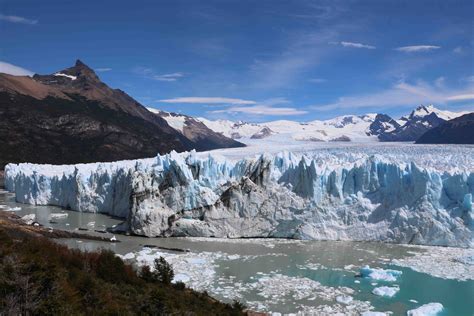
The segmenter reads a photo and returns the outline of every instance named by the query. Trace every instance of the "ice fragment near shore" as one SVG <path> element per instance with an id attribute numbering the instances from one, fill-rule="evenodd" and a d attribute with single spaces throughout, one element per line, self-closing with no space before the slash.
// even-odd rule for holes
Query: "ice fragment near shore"
<path id="1" fill-rule="evenodd" d="M 439 314 L 443 309 L 443 305 L 440 303 L 429 303 L 412 310 L 407 311 L 407 316 L 434 316 Z"/>
<path id="2" fill-rule="evenodd" d="M 394 287 L 382 286 L 380 287 L 374 288 L 372 292 L 375 295 L 387 297 L 392 297 L 400 290 L 398 287 Z"/>
<path id="3" fill-rule="evenodd" d="M 366 265 L 360 269 L 360 273 L 362 277 L 371 279 L 376 280 L 391 282 L 396 281 L 398 277 L 402 274 L 402 271 L 394 270 L 390 269 L 370 268 L 370 266 Z"/>

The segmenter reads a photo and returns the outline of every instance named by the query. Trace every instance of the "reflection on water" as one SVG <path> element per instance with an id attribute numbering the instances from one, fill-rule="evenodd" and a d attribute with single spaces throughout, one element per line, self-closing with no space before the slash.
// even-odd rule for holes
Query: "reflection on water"
<path id="1" fill-rule="evenodd" d="M 320 305 L 331 306 L 344 305 L 337 302 L 336 296 L 349 296 L 354 300 L 347 305 L 356 307 L 356 302 L 360 302 L 361 306 L 367 301 L 378 311 L 392 311 L 395 315 L 404 314 L 408 310 L 430 302 L 441 302 L 445 308 L 442 315 L 474 315 L 474 281 L 462 281 L 440 279 L 405 268 L 389 265 L 391 259 L 409 256 L 414 249 L 403 246 L 378 243 L 334 242 L 256 239 L 248 240 L 218 240 L 199 238 L 153 238 L 119 235 L 120 244 L 85 240 L 61 240 L 67 245 L 89 251 L 101 248 L 108 248 L 122 255 L 133 252 L 130 258 L 138 259 L 137 252 L 142 251 L 142 258 L 151 258 L 155 255 L 163 255 L 174 264 L 176 274 L 185 282 L 201 290 L 206 290 L 212 295 L 227 302 L 236 298 L 257 310 L 276 311 L 286 313 L 299 311 Z M 15 203 L 12 195 L 4 192 L 0 192 L 0 205 L 7 205 L 2 208 L 22 207 L 16 213 L 21 216 L 28 214 L 36 214 L 36 220 L 43 225 L 66 230 L 88 229 L 87 233 L 97 234 L 112 237 L 111 233 L 98 233 L 123 221 L 100 214 L 81 213 L 48 206 L 34 206 Z M 373 280 L 355 277 L 360 267 L 366 265 L 395 269 L 404 272 L 397 281 L 390 284 Z M 392 298 L 383 297 L 372 294 L 374 287 L 385 285 L 392 286 L 396 284 L 401 290 Z M 158 249 L 143 251 L 143 246 L 154 246 L 187 249 L 191 252 L 174 252 Z M 51 219 L 51 213 L 64 213 L 68 216 Z"/>

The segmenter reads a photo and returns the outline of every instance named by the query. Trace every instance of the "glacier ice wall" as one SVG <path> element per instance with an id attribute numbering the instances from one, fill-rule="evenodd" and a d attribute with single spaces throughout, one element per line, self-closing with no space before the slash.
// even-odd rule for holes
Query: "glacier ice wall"
<path id="1" fill-rule="evenodd" d="M 341 157 L 328 154 L 305 156 L 286 152 L 233 161 L 215 155 L 199 156 L 194 152 L 178 154 L 174 153 L 141 160 L 59 166 L 27 164 L 8 164 L 5 170 L 7 189 L 15 193 L 17 202 L 41 205 L 55 205 L 83 212 L 101 212 L 126 219 L 128 230 L 135 234 L 149 236 L 263 237 L 272 237 L 326 240 L 372 240 L 403 243 L 473 247 L 474 213 L 472 206 L 474 191 L 474 171 L 466 169 L 447 172 L 420 167 L 412 162 L 395 162 L 380 155 L 359 155 L 341 162 Z"/>

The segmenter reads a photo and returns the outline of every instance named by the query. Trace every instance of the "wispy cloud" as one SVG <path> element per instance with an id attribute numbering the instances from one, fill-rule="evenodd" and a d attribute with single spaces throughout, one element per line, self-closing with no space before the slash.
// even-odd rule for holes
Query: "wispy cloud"
<path id="1" fill-rule="evenodd" d="M 184 76 L 184 74 L 180 72 L 176 72 L 176 73 L 165 74 L 159 75 L 154 75 L 151 77 L 155 80 L 162 81 L 166 81 L 171 82 L 176 81 Z"/>
<path id="2" fill-rule="evenodd" d="M 243 105 L 256 104 L 256 102 L 251 100 L 247 100 L 235 98 L 217 97 L 177 97 L 179 98 L 166 99 L 162 100 L 158 100 L 159 102 L 170 103 L 181 103 L 202 104 L 234 104 Z"/>
<path id="3" fill-rule="evenodd" d="M 96 68 L 95 70 L 99 72 L 107 72 L 112 70 L 112 68 L 105 67 L 103 68 Z"/>
<path id="4" fill-rule="evenodd" d="M 31 76 L 35 73 L 31 71 L 15 65 L 5 62 L 0 61 L 0 73 L 4 73 L 19 76 Z"/>
<path id="5" fill-rule="evenodd" d="M 0 14 L 0 20 L 13 23 L 27 24 L 32 25 L 38 24 L 38 20 L 29 19 L 24 17 L 12 15 L 8 15 Z"/>
<path id="6" fill-rule="evenodd" d="M 425 52 L 439 49 L 441 48 L 440 46 L 428 45 L 417 45 L 413 46 L 405 46 L 396 48 L 397 51 L 406 52 L 406 53 L 419 52 Z"/>
<path id="7" fill-rule="evenodd" d="M 399 82 L 387 89 L 370 94 L 340 97 L 336 102 L 327 104 L 313 105 L 309 107 L 314 110 L 323 111 L 352 108 L 364 108 L 377 107 L 378 109 L 402 106 L 412 106 L 427 103 L 444 104 L 450 102 L 474 100 L 473 88 L 472 84 L 460 89 L 450 89 L 439 86 L 420 81 L 415 84 L 411 84 L 404 82 Z"/>
<path id="8" fill-rule="evenodd" d="M 464 51 L 462 47 L 460 46 L 456 47 L 453 49 L 454 54 L 455 53 L 458 54 L 462 54 Z"/>
<path id="9" fill-rule="evenodd" d="M 146 78 L 159 81 L 173 82 L 176 81 L 185 76 L 184 73 L 180 72 L 171 73 L 165 74 L 156 74 L 154 70 L 152 68 L 142 67 L 134 67 L 133 72 Z"/>
<path id="10" fill-rule="evenodd" d="M 364 44 L 362 43 L 354 42 L 340 41 L 342 42 L 337 42 L 334 44 L 339 44 L 344 47 L 356 48 L 371 49 L 376 49 L 376 47 L 371 45 Z M 332 43 L 334 43 L 333 41 Z"/>
<path id="11" fill-rule="evenodd" d="M 262 116 L 293 116 L 307 114 L 308 112 L 304 110 L 297 109 L 292 107 L 275 107 L 261 104 L 257 105 L 251 106 L 235 106 L 221 110 L 217 110 L 208 112 L 212 114 L 227 113 L 239 113 L 255 115 Z"/>

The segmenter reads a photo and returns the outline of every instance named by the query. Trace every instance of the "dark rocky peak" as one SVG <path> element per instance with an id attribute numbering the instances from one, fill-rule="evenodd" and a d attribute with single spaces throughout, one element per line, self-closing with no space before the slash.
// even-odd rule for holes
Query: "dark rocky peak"
<path id="1" fill-rule="evenodd" d="M 391 117 L 389 115 L 383 114 L 377 114 L 374 120 L 369 127 L 369 130 L 367 131 L 367 135 L 380 135 L 387 132 L 390 132 L 399 128 L 400 128 L 400 124 Z"/>
<path id="2" fill-rule="evenodd" d="M 75 86 L 82 85 L 86 82 L 91 83 L 100 83 L 100 79 L 92 69 L 88 66 L 78 59 L 74 66 L 61 70 L 49 75 L 40 75 L 36 74 L 32 77 L 36 80 L 44 84 L 52 85 L 67 86 Z"/>

